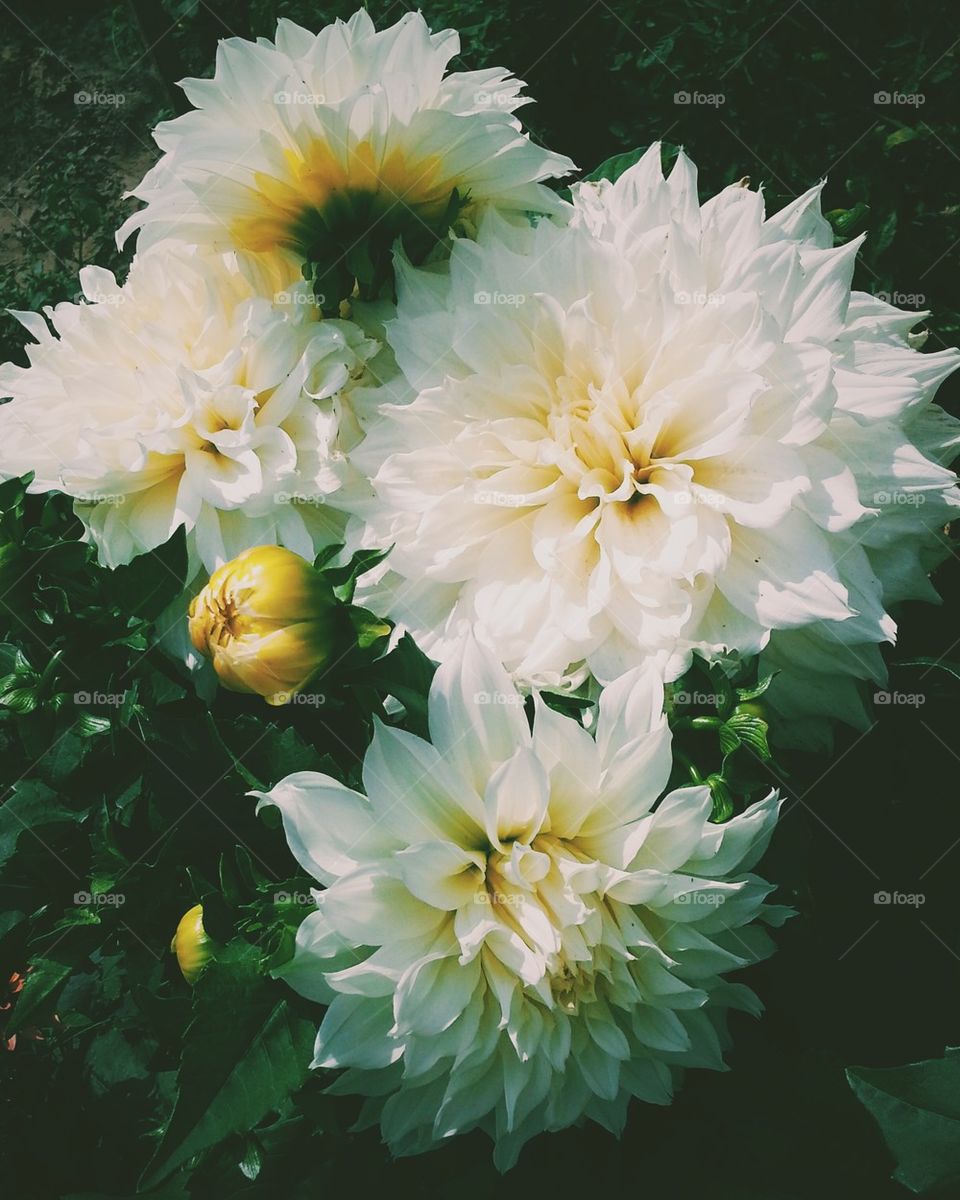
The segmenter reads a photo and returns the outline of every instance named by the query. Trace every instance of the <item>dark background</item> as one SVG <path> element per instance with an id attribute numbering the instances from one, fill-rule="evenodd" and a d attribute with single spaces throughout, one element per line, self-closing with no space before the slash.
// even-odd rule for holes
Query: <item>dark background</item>
<path id="1" fill-rule="evenodd" d="M 957 793 L 956 688 L 942 671 L 895 666 L 915 656 L 960 660 L 955 612 L 960 576 L 952 554 L 937 578 L 947 603 L 937 610 L 915 605 L 902 614 L 903 644 L 891 652 L 894 690 L 922 696 L 921 704 L 878 707 L 876 725 L 865 734 L 841 733 L 832 758 L 784 760 L 788 804 L 763 872 L 800 912 L 778 935 L 780 952 L 750 980 L 768 1007 L 762 1022 L 735 1017 L 729 1074 L 692 1073 L 669 1111 L 635 1105 L 621 1142 L 594 1127 L 538 1138 L 505 1179 L 494 1173 L 483 1137 L 472 1136 L 432 1156 L 392 1164 L 372 1132 L 325 1151 L 322 1137 L 267 1162 L 255 1189 L 238 1172 L 195 1177 L 192 1196 L 365 1194 L 396 1189 L 422 1197 L 546 1195 L 580 1191 L 758 1200 L 858 1197 L 879 1200 L 908 1195 L 888 1178 L 893 1164 L 873 1123 L 848 1089 L 842 1069 L 851 1064 L 882 1066 L 935 1057 L 960 1040 L 960 807 Z M 745 175 L 763 186 L 772 211 L 826 175 L 825 205 L 843 236 L 869 230 L 857 284 L 906 307 L 932 308 L 930 346 L 957 344 L 960 252 L 960 45 L 954 4 L 756 0 L 752 3 L 467 0 L 422 5 L 432 26 L 460 28 L 465 68 L 504 64 L 525 80 L 538 103 L 522 112 L 533 134 L 589 171 L 607 156 L 662 138 L 685 147 L 700 167 L 701 198 Z M 140 6 L 150 49 L 128 3 L 0 1 L 0 291 L 4 307 L 31 309 L 77 295 L 77 266 L 91 261 L 122 269 L 111 235 L 130 206 L 119 199 L 154 159 L 149 129 L 179 103 L 163 80 L 210 72 L 217 35 L 271 35 L 277 16 L 289 15 L 314 29 L 355 5 L 235 0 L 229 5 L 184 2 Z M 149 1150 L 137 1111 L 93 1101 L 77 1068 L 74 1088 L 46 1088 L 41 1058 L 20 1056 L 1 1079 L 5 1196 L 129 1195 Z M 6 315 L 0 322 L 0 357 L 18 355 L 23 333 Z M 923 894 L 923 907 L 877 906 L 875 891 Z M 370 3 L 378 26 L 400 18 L 405 4 Z M 80 91 L 124 97 L 113 105 L 78 105 Z M 677 103 L 678 92 L 723 97 L 722 104 Z M 877 104 L 876 93 L 910 94 L 913 103 Z M 940 398 L 956 413 L 957 383 Z"/>

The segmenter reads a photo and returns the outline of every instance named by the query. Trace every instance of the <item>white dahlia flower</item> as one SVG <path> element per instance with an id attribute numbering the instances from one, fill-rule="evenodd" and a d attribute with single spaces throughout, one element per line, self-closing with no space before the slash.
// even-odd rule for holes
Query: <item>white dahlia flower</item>
<path id="1" fill-rule="evenodd" d="M 364 398 L 373 379 L 367 364 L 379 346 L 351 321 L 321 320 L 303 279 L 271 298 L 259 296 L 231 257 L 168 244 L 137 258 L 123 287 L 104 269 L 87 267 L 80 273 L 86 303 L 62 303 L 39 314 L 15 313 L 37 341 L 26 346 L 30 366 L 0 366 L 0 393 L 13 399 L 0 406 L 0 475 L 35 473 L 31 491 L 58 490 L 70 495 L 103 564 L 115 566 L 164 543 L 180 525 L 187 530 L 193 571 L 201 562 L 209 571 L 253 544 L 279 543 L 311 559 L 321 547 L 342 538 L 347 518 L 337 507 L 340 499 L 369 486 L 350 466 L 349 451 L 363 436 Z"/>
<path id="2" fill-rule="evenodd" d="M 540 181 L 570 173 L 572 161 L 533 145 L 512 113 L 529 100 L 519 95 L 522 83 L 500 68 L 444 75 L 448 64 L 459 52 L 459 36 L 451 29 L 433 35 L 419 13 L 408 13 L 392 27 L 377 33 L 368 14 L 361 9 L 346 23 L 337 21 L 315 35 L 285 19 L 279 22 L 275 41 L 230 39 L 220 43 L 213 80 L 187 79 L 182 85 L 195 110 L 160 125 L 154 135 L 164 155 L 133 194 L 148 203 L 119 230 L 118 241 L 141 227 L 141 246 L 169 237 L 236 250 L 268 265 L 278 254 L 325 261 L 343 259 L 351 274 L 360 276 L 377 265 L 362 261 L 372 246 L 385 256 L 400 233 L 428 246 L 457 222 L 471 224 L 485 205 L 510 213 L 556 211 L 560 202 Z"/>
<path id="3" fill-rule="evenodd" d="M 494 657 L 469 638 L 437 672 L 429 698 L 430 742 L 379 724 L 363 765 L 364 796 L 325 776 L 303 771 L 285 779 L 260 801 L 280 809 L 290 849 L 305 870 L 324 885 L 297 935 L 294 959 L 280 972 L 301 994 L 329 1005 L 318 1032 L 314 1067 L 347 1068 L 331 1090 L 368 1096 L 363 1120 L 376 1123 L 395 1154 L 415 1154 L 448 1137 L 480 1127 L 495 1141 L 495 1162 L 507 1170 L 531 1136 L 590 1118 L 619 1133 L 631 1098 L 669 1104 L 680 1068 L 721 1068 L 727 1009 L 761 1010 L 754 993 L 722 976 L 770 953 L 773 943 L 761 923 L 778 924 L 789 910 L 763 903 L 772 886 L 749 872 L 771 836 L 779 806 L 773 795 L 725 824 L 712 824 L 710 790 L 693 786 L 672 792 L 656 805 L 671 770 L 670 734 L 662 714 L 663 688 L 652 667 L 635 668 L 603 692 L 595 736 L 538 700 L 532 734 L 519 695 Z"/>
<path id="4" fill-rule="evenodd" d="M 682 674 L 695 650 L 712 659 L 770 650 L 815 670 L 866 678 L 881 668 L 875 644 L 895 638 L 889 603 L 932 592 L 926 574 L 937 553 L 938 531 L 960 500 L 952 472 L 943 464 L 960 426 L 930 402 L 939 384 L 960 362 L 958 351 L 918 354 L 907 334 L 919 317 L 849 288 L 858 241 L 835 249 L 816 187 L 770 218 L 758 193 L 736 184 L 700 206 L 694 167 L 682 153 L 665 180 L 658 145 L 616 181 L 578 186 L 568 227 L 547 220 L 527 231 L 488 218 L 475 241 L 456 241 L 447 276 L 398 262 L 399 314 L 387 332 L 412 394 L 412 403 L 391 405 L 368 463 L 383 507 L 380 528 L 395 574 L 371 600 L 404 622 L 436 658 L 466 628 L 476 628 L 518 679 L 553 686 L 591 673 L 604 684 L 652 653 L 664 656 L 668 679 Z M 844 716 L 848 696 L 840 689 L 831 700 Z"/>

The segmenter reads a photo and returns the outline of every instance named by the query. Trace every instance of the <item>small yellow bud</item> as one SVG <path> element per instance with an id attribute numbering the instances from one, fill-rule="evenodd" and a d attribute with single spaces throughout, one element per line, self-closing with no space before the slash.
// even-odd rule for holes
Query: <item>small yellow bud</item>
<path id="1" fill-rule="evenodd" d="M 179 967 L 186 981 L 192 986 L 210 960 L 215 956 L 217 945 L 208 936 L 202 923 L 203 911 L 202 905 L 197 904 L 186 912 L 179 922 L 171 944 L 171 949 L 176 955 Z"/>
<path id="2" fill-rule="evenodd" d="M 210 658 L 221 683 L 230 690 L 259 694 L 271 705 L 287 704 L 323 668 L 332 650 L 336 602 L 331 588 L 312 564 L 290 550 L 278 546 L 267 545 L 251 548 L 214 572 L 205 588 L 194 598 L 189 609 L 189 633 L 196 650 Z"/>

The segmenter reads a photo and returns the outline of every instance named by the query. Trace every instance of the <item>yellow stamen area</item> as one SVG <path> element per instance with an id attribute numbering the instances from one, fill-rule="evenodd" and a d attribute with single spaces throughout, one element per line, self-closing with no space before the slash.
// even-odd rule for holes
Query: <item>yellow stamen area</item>
<path id="1" fill-rule="evenodd" d="M 327 141 L 316 140 L 303 153 L 290 149 L 283 151 L 288 173 L 283 180 L 259 171 L 255 175 L 254 205 L 258 210 L 255 214 L 236 218 L 231 225 L 231 238 L 237 246 L 251 252 L 268 252 L 282 246 L 304 249 L 298 245 L 297 227 L 310 210 L 323 214 L 332 200 L 348 201 L 351 194 L 364 194 L 375 197 L 382 212 L 399 203 L 414 210 L 427 223 L 442 216 L 456 183 L 443 175 L 441 158 L 435 155 L 414 159 L 398 148 L 378 159 L 371 143 L 365 140 L 344 153 L 334 151 Z"/>

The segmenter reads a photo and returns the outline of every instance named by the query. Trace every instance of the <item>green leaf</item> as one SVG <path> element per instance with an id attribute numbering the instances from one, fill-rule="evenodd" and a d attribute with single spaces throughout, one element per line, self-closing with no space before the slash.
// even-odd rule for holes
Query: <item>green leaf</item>
<path id="1" fill-rule="evenodd" d="M 856 1096 L 877 1122 L 888 1146 L 898 1163 L 893 1177 L 917 1194 L 945 1184 L 960 1182 L 960 1048 L 947 1048 L 945 1057 L 892 1068 L 849 1067 L 846 1072 L 847 1079 Z"/>
<path id="2" fill-rule="evenodd" d="M 768 689 L 776 676 L 777 672 L 774 672 L 759 681 L 755 686 L 747 688 L 737 688 L 736 692 L 738 699 L 742 702 L 755 700 L 764 694 Z"/>
<path id="3" fill-rule="evenodd" d="M 54 959 L 42 958 L 33 958 L 30 963 L 31 969 L 24 979 L 24 984 L 5 1030 L 7 1036 L 18 1031 L 43 1004 L 54 997 L 71 973 L 73 967 L 68 963 Z"/>
<path id="4" fill-rule="evenodd" d="M 8 675 L 17 671 L 18 662 L 23 658 L 22 653 L 17 646 L 9 643 L 0 643 L 0 675 Z"/>
<path id="5" fill-rule="evenodd" d="M 87 1053 L 85 1062 L 89 1075 L 89 1081 L 94 1095 L 101 1095 L 112 1087 L 134 1080 L 149 1078 L 148 1064 L 153 1050 L 148 1041 L 142 1041 L 135 1046 L 118 1028 L 111 1028 L 94 1039 Z"/>
<path id="6" fill-rule="evenodd" d="M 4 865 L 12 856 L 22 835 L 27 832 L 56 823 L 77 821 L 82 815 L 65 807 L 51 789 L 38 780 L 24 780 L 15 785 L 14 790 L 0 807 L 0 866 Z"/>
<path id="7" fill-rule="evenodd" d="M 37 706 L 37 699 L 34 687 L 17 687 L 9 689 L 0 696 L 0 704 L 21 715 L 26 715 L 34 711 Z"/>
<path id="8" fill-rule="evenodd" d="M 960 683 L 960 664 L 943 659 L 924 657 L 914 659 L 901 661 L 895 665 L 901 667 L 924 667 L 930 669 L 938 669 L 949 675 Z"/>
<path id="9" fill-rule="evenodd" d="M 841 239 L 847 239 L 857 232 L 864 224 L 870 211 L 869 206 L 862 201 L 858 201 L 852 208 L 846 209 L 837 208 L 823 215 L 832 225 L 836 236 Z"/>
<path id="10" fill-rule="evenodd" d="M 889 150 L 897 146 L 913 140 L 918 136 L 918 130 L 912 127 L 902 126 L 888 135 L 884 143 L 885 149 Z"/>
<path id="11" fill-rule="evenodd" d="M 248 1134 L 269 1112 L 277 1109 L 307 1079 L 316 1031 L 314 1024 L 295 1015 L 286 1001 L 278 998 L 277 986 L 259 974 L 259 953 L 247 943 L 235 941 L 206 970 L 195 986 L 193 1017 L 185 1034 L 175 1107 L 162 1139 L 141 1181 L 141 1188 L 153 1187 L 197 1154 L 238 1133 Z"/>
<path id="12" fill-rule="evenodd" d="M 337 598 L 347 604 L 352 602 L 357 580 L 383 560 L 390 550 L 371 549 L 358 551 L 345 566 L 326 569 L 322 572 L 331 585 Z M 319 565 L 323 557 L 321 554 L 316 561 Z"/>
<path id="13" fill-rule="evenodd" d="M 349 618 L 356 636 L 359 649 L 368 650 L 378 642 L 388 637 L 392 630 L 392 625 L 365 609 L 351 605 L 347 610 Z"/>
<path id="14" fill-rule="evenodd" d="M 151 552 L 139 555 L 132 563 L 115 568 L 111 575 L 111 594 L 119 608 L 127 614 L 154 621 L 183 590 L 187 568 L 187 561 L 184 530 L 181 526 L 167 542 Z"/>
<path id="15" fill-rule="evenodd" d="M 615 182 L 623 173 L 636 164 L 647 151 L 648 147 L 642 147 L 613 156 L 607 159 L 591 172 L 584 177 L 584 182 L 595 182 L 606 179 Z M 664 141 L 661 145 L 661 157 L 664 164 L 676 157 L 678 148 Z"/>
<path id="16" fill-rule="evenodd" d="M 262 1160 L 260 1149 L 256 1139 L 250 1138 L 246 1142 L 243 1154 L 238 1165 L 243 1175 L 251 1181 L 256 1180 L 261 1170 Z"/>
<path id="17" fill-rule="evenodd" d="M 772 758 L 768 744 L 768 724 L 763 718 L 746 712 L 735 712 L 724 724 L 719 732 L 721 749 L 724 754 L 730 754 L 741 745 L 747 746 L 765 762 Z"/>
<path id="18" fill-rule="evenodd" d="M 710 820 L 714 823 L 722 823 L 730 819 L 734 811 L 734 802 L 733 795 L 726 781 L 718 774 L 712 774 L 705 779 L 710 788 L 713 802 L 713 807 Z"/>

